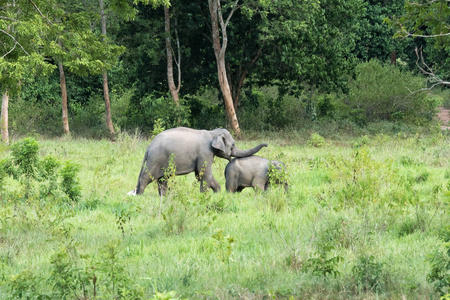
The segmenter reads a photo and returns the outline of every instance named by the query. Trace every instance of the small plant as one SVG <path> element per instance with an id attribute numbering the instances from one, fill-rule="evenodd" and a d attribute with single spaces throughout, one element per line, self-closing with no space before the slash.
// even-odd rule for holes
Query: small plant
<path id="1" fill-rule="evenodd" d="M 160 203 L 160 209 L 164 222 L 165 222 L 164 231 L 169 234 L 180 234 L 185 230 L 188 220 L 199 214 L 202 208 L 204 212 L 206 209 L 204 201 L 200 201 L 191 198 L 188 192 L 177 185 L 176 168 L 174 160 L 174 155 L 172 154 L 169 159 L 168 167 L 164 169 L 164 174 L 163 181 L 158 188 L 167 191 L 165 199 L 167 208 L 163 211 Z M 202 176 L 202 171 L 200 171 L 198 176 Z M 162 196 L 159 201 L 162 201 Z"/>
<path id="2" fill-rule="evenodd" d="M 427 259 L 431 266 L 431 270 L 427 277 L 427 281 L 434 284 L 436 292 L 443 296 L 450 294 L 450 230 L 450 226 L 448 225 L 442 229 L 439 235 L 444 242 L 443 246 L 443 250 L 437 249 L 433 253 L 429 254 Z"/>
<path id="3" fill-rule="evenodd" d="M 77 174 L 79 170 L 79 165 L 71 161 L 67 161 L 60 172 L 62 179 L 61 185 L 64 191 L 69 197 L 73 201 L 78 201 L 81 195 L 81 187 L 77 178 Z"/>
<path id="4" fill-rule="evenodd" d="M 131 217 L 138 213 L 140 209 L 140 207 L 134 203 L 132 202 L 122 202 L 114 208 L 114 214 L 116 218 L 116 223 L 117 227 L 121 230 L 123 236 L 125 236 L 125 225 L 131 221 Z M 130 229 L 130 233 L 132 234 L 133 230 L 132 226 Z"/>
<path id="5" fill-rule="evenodd" d="M 275 183 L 284 186 L 286 192 L 288 188 L 289 176 L 287 172 L 286 168 L 284 164 L 281 164 L 280 168 L 276 167 L 271 161 L 269 164 L 269 169 L 268 173 L 269 179 L 269 183 Z"/>
<path id="6" fill-rule="evenodd" d="M 152 140 L 157 135 L 162 132 L 165 131 L 164 122 L 164 120 L 160 118 L 159 118 L 154 121 L 153 129 L 151 135 Z"/>
<path id="7" fill-rule="evenodd" d="M 309 147 L 310 146 L 318 148 L 322 147 L 326 145 L 325 139 L 320 135 L 316 133 L 313 133 L 307 143 Z"/>
<path id="8" fill-rule="evenodd" d="M 314 275 L 319 276 L 325 276 L 330 275 L 335 277 L 341 274 L 337 269 L 339 262 L 343 261 L 343 257 L 338 255 L 330 257 L 329 256 L 330 251 L 334 249 L 334 246 L 331 241 L 318 241 L 316 244 L 316 249 L 315 256 L 307 259 L 303 264 L 302 269 L 304 271 L 310 272 Z"/>
<path id="9" fill-rule="evenodd" d="M 382 288 L 384 272 L 383 269 L 383 264 L 375 261 L 375 258 L 372 256 L 362 256 L 358 258 L 357 263 L 352 267 L 352 273 L 356 283 L 359 288 L 365 291 L 372 291 L 379 292 Z"/>
<path id="10" fill-rule="evenodd" d="M 215 233 L 211 236 L 213 240 L 213 244 L 215 247 L 218 253 L 217 258 L 223 262 L 229 263 L 234 245 L 235 245 L 235 238 L 229 235 L 224 235 L 224 230 L 222 229 L 216 229 Z"/>
<path id="11" fill-rule="evenodd" d="M 0 159 L 0 193 L 2 190 L 4 185 L 3 183 L 8 174 L 6 169 L 7 161 L 6 159 L 2 159 L 1 161 Z"/>
<path id="12" fill-rule="evenodd" d="M 38 280 L 34 274 L 30 270 L 25 269 L 20 274 L 10 276 L 9 280 L 6 281 L 6 289 L 9 293 L 11 299 L 39 299 L 39 295 L 37 291 L 39 284 Z"/>
<path id="13" fill-rule="evenodd" d="M 363 146 L 367 145 L 369 141 L 369 139 L 367 135 L 363 135 L 365 136 L 358 138 L 355 142 L 353 146 L 353 148 L 361 148 Z"/>
<path id="14" fill-rule="evenodd" d="M 38 142 L 32 138 L 26 138 L 12 145 L 11 147 L 14 165 L 16 166 L 18 174 L 21 175 L 21 181 L 25 188 L 25 198 L 28 199 L 30 195 L 31 188 L 33 183 L 33 180 L 36 179 L 38 172 L 37 173 L 38 168 L 39 158 L 38 159 L 39 146 Z"/>
<path id="15" fill-rule="evenodd" d="M 101 279 L 102 283 L 100 287 L 102 295 L 106 299 L 141 299 L 143 296 L 143 292 L 140 286 L 133 283 L 131 279 L 125 271 L 124 265 L 120 257 L 118 249 L 120 245 L 120 241 L 116 240 L 117 241 L 112 241 L 106 244 L 105 248 L 102 254 L 102 258 L 98 265 L 98 269 L 101 274 L 99 274 L 99 279 Z"/>

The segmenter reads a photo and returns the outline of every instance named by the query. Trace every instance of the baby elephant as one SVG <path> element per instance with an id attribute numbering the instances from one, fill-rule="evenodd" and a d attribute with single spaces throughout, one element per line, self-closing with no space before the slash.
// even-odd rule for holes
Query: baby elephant
<path id="1" fill-rule="evenodd" d="M 276 183 L 283 184 L 286 191 L 287 191 L 288 187 L 285 174 L 285 164 L 275 160 L 270 161 L 268 159 L 257 156 L 250 156 L 243 158 L 236 158 L 230 161 L 225 168 L 226 190 L 230 192 L 241 192 L 246 187 L 251 187 L 255 188 L 257 187 L 262 190 L 266 191 L 269 185 L 269 162 L 278 170 L 280 175 Z"/>

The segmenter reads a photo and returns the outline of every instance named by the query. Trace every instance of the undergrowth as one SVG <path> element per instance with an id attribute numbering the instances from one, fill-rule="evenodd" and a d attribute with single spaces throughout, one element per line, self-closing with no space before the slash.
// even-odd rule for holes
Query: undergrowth
<path id="1" fill-rule="evenodd" d="M 164 197 L 159 196 L 157 182 L 150 184 L 143 196 L 132 197 L 125 195 L 136 183 L 142 156 L 148 143 L 137 134 L 120 133 L 116 142 L 75 139 L 37 141 L 33 139 L 19 140 L 10 148 L 0 149 L 0 299 L 164 299 L 207 298 L 233 299 L 244 298 L 334 298 L 338 299 L 385 298 L 436 298 L 448 295 L 448 205 L 450 198 L 450 167 L 448 159 L 449 139 L 438 132 L 427 135 L 406 133 L 396 134 L 361 135 L 344 143 L 339 139 L 326 138 L 325 144 L 308 143 L 309 135 L 295 143 L 292 132 L 284 143 L 281 137 L 241 140 L 240 147 L 244 149 L 262 141 L 271 144 L 257 155 L 280 158 L 286 164 L 288 172 L 272 172 L 273 181 L 289 182 L 289 191 L 276 183 L 266 192 L 247 189 L 237 194 L 205 192 L 200 194 L 200 184 L 193 175 L 174 176 L 176 168 L 172 160 L 165 172 L 166 188 Z M 225 181 L 222 175 L 227 160 L 216 158 L 212 171 L 223 188 Z"/>

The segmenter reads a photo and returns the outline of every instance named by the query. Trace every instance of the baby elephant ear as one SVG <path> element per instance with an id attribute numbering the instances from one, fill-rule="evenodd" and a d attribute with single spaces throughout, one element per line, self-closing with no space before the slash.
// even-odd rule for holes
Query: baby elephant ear
<path id="1" fill-rule="evenodd" d="M 220 150 L 225 152 L 225 139 L 224 134 L 220 134 L 213 140 L 212 145 L 213 148 Z"/>

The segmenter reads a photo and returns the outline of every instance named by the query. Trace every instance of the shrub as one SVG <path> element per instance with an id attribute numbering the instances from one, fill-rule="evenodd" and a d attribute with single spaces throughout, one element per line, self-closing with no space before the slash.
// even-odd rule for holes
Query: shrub
<path id="1" fill-rule="evenodd" d="M 365 256 L 358 257 L 357 263 L 353 266 L 352 270 L 353 276 L 357 286 L 361 289 L 365 291 L 372 291 L 379 292 L 381 289 L 384 281 L 383 276 L 384 278 L 383 264 L 375 261 L 375 258 L 372 256 Z"/>
<path id="2" fill-rule="evenodd" d="M 443 250 L 437 248 L 433 253 L 429 254 L 427 259 L 431 266 L 431 270 L 427 277 L 427 281 L 434 284 L 436 292 L 443 296 L 450 293 L 450 232 L 450 226 L 446 225 L 441 231 L 439 235 L 443 242 Z"/>
<path id="3" fill-rule="evenodd" d="M 357 123 L 364 123 L 364 120 L 371 121 L 385 120 L 394 121 L 402 120 L 419 124 L 430 121 L 433 116 L 438 103 L 432 98 L 428 98 L 425 92 L 417 92 L 426 85 L 424 79 L 411 73 L 404 71 L 389 64 L 384 64 L 374 59 L 367 62 L 359 64 L 356 69 L 356 79 L 350 82 L 349 87 L 350 91 L 344 102 L 348 104 L 347 116 Z"/>
<path id="4" fill-rule="evenodd" d="M 167 128 L 171 128 L 179 126 L 189 126 L 190 109 L 186 104 L 184 99 L 180 99 L 180 104 L 178 107 L 171 98 L 167 97 L 150 94 L 145 97 L 136 105 L 129 108 L 129 118 L 132 126 L 133 125 L 143 126 L 145 128 L 153 128 L 155 125 L 155 121 L 160 119 L 161 124 Z"/>
<path id="5" fill-rule="evenodd" d="M 42 159 L 39 156 L 39 144 L 34 138 L 26 138 L 10 146 L 12 147 L 11 158 L 6 158 L 0 161 L 0 183 L 8 174 L 20 182 L 25 191 L 24 199 L 31 199 L 35 190 L 39 190 L 41 199 L 48 200 L 50 195 L 55 201 L 55 196 L 65 198 L 65 194 L 73 201 L 77 201 L 81 194 L 81 188 L 78 181 L 77 176 L 79 169 L 78 165 L 69 161 L 65 162 L 62 169 L 60 171 L 61 162 L 51 155 L 47 156 Z"/>
<path id="6" fill-rule="evenodd" d="M 20 177 L 21 181 L 25 188 L 25 198 L 29 197 L 32 185 L 33 179 L 36 179 L 38 167 L 39 157 L 38 159 L 39 146 L 38 142 L 32 138 L 26 138 L 10 146 L 11 147 L 13 159 L 13 162 L 17 169 L 17 173 L 22 176 Z"/>
<path id="7" fill-rule="evenodd" d="M 325 146 L 326 144 L 324 137 L 316 133 L 313 133 L 308 141 L 308 146 L 311 146 L 319 148 Z"/>
<path id="8" fill-rule="evenodd" d="M 62 179 L 61 184 L 63 190 L 69 197 L 73 201 L 78 201 L 81 195 L 81 187 L 79 183 L 77 178 L 77 174 L 79 170 L 79 165 L 71 161 L 67 161 L 60 172 L 60 173 Z"/>

